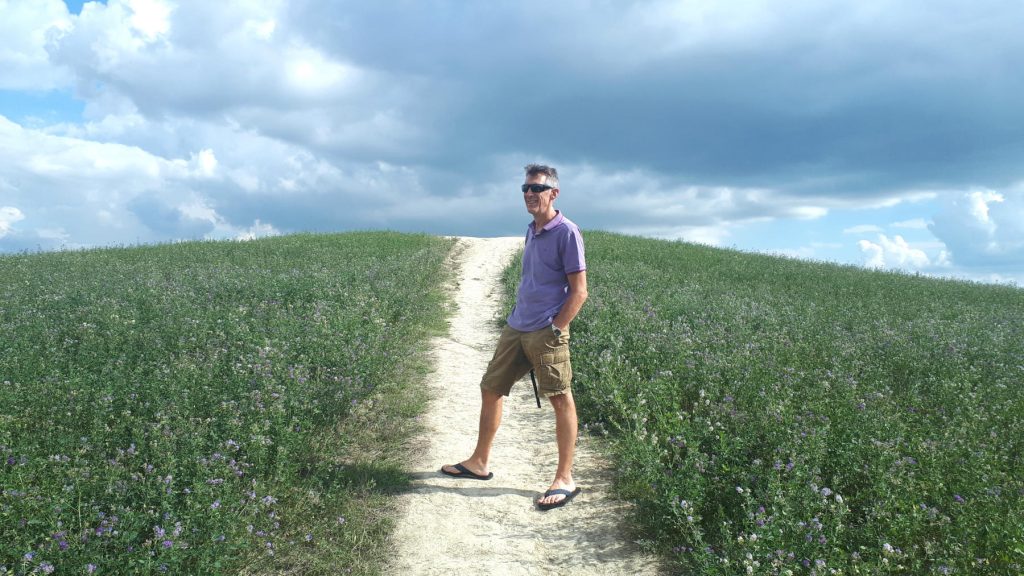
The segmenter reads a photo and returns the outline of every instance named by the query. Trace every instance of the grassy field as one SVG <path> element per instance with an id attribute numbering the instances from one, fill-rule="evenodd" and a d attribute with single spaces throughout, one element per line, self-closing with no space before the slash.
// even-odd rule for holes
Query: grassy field
<path id="1" fill-rule="evenodd" d="M 446 310 L 439 284 L 448 276 L 443 264 L 452 243 L 435 237 L 382 233 L 299 235 L 248 242 L 213 242 L 0 257 L 0 574 L 223 573 L 373 573 L 385 551 L 381 541 L 389 528 L 387 495 L 407 482 L 401 467 L 402 444 L 425 400 L 415 384 L 423 380 L 425 336 L 443 330 Z"/>
<path id="2" fill-rule="evenodd" d="M 426 399 L 420 388 L 425 337 L 444 328 L 443 263 L 451 242 L 426 236 L 371 233 L 322 236 L 300 235 L 242 243 L 221 242 L 0 257 L 0 573 L 373 573 L 379 569 L 392 516 L 388 497 L 408 482 L 401 465 L 404 444 Z M 586 234 L 591 298 L 573 326 L 574 387 L 584 429 L 606 439 L 617 463 L 619 493 L 636 502 L 641 529 L 678 572 L 708 574 L 1018 574 L 1024 556 L 1024 291 L 876 272 L 591 232 Z M 505 274 L 505 285 L 514 292 L 519 270 L 514 266 Z"/>
<path id="3" fill-rule="evenodd" d="M 638 504 L 638 519 L 651 542 L 681 574 L 1021 574 L 1024 555 L 1024 290 L 939 280 L 592 232 L 585 233 L 591 298 L 572 327 L 575 395 L 584 429 L 607 437 L 615 455 L 620 494 Z M 505 286 L 514 291 L 519 270 L 509 269 Z"/>

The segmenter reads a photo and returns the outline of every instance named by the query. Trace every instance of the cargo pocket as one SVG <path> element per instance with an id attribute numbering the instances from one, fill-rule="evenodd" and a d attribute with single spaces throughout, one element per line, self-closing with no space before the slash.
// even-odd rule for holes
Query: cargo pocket
<path id="1" fill-rule="evenodd" d="M 550 394 L 562 392 L 569 387 L 572 377 L 572 371 L 568 347 L 566 346 L 541 354 L 540 361 L 537 371 L 540 388 L 546 393 Z"/>

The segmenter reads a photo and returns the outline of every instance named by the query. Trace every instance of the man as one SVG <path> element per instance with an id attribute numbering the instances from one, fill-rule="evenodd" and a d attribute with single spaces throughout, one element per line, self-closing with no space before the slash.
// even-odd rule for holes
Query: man
<path id="1" fill-rule="evenodd" d="M 523 257 L 522 275 L 515 306 L 500 337 L 493 357 L 481 381 L 482 402 L 477 447 L 469 458 L 457 464 L 443 466 L 440 472 L 455 477 L 489 480 L 494 476 L 489 470 L 489 460 L 492 443 L 501 421 L 503 398 L 509 394 L 513 384 L 533 369 L 536 375 L 540 393 L 547 397 L 554 409 L 559 460 L 554 480 L 536 505 L 543 510 L 564 506 L 580 492 L 571 475 L 577 431 L 577 415 L 570 386 L 572 374 L 569 353 L 569 326 L 588 297 L 583 239 L 578 227 L 553 207 L 560 191 L 557 170 L 548 166 L 532 164 L 525 167 L 526 178 L 522 188 L 526 209 L 534 218 L 528 227 Z"/>

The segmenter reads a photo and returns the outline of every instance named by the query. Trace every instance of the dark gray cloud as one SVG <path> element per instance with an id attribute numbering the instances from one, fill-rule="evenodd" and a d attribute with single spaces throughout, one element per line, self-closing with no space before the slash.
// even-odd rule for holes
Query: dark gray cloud
<path id="1" fill-rule="evenodd" d="M 320 47 L 342 58 L 401 77 L 429 78 L 427 87 L 452 105 L 424 118 L 437 145 L 419 149 L 423 163 L 451 166 L 486 151 L 534 153 L 567 161 L 646 169 L 668 178 L 715 185 L 772 187 L 800 194 L 879 195 L 897 189 L 973 185 L 982 173 L 990 186 L 1007 186 L 1021 177 L 1016 161 L 1024 150 L 1024 110 L 1013 95 L 1024 91 L 1024 44 L 1013 23 L 1023 20 L 1024 6 L 1011 2 L 961 3 L 800 3 L 713 8 L 697 3 L 586 4 L 570 3 L 550 10 L 530 2 L 469 7 L 440 3 L 388 3 L 329 5 L 307 2 L 291 16 Z M 744 11 L 764 12 L 747 25 L 734 25 Z"/>

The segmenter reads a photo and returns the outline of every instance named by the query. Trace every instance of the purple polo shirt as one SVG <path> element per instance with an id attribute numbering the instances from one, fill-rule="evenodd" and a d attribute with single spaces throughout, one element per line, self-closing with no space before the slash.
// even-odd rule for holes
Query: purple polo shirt
<path id="1" fill-rule="evenodd" d="M 569 286 L 567 275 L 586 270 L 583 239 L 578 226 L 562 215 L 560 211 L 556 211 L 556 216 L 537 233 L 534 221 L 528 225 L 522 262 L 522 275 L 515 306 L 507 321 L 509 327 L 522 332 L 534 331 L 549 326 L 567 299 Z"/>

